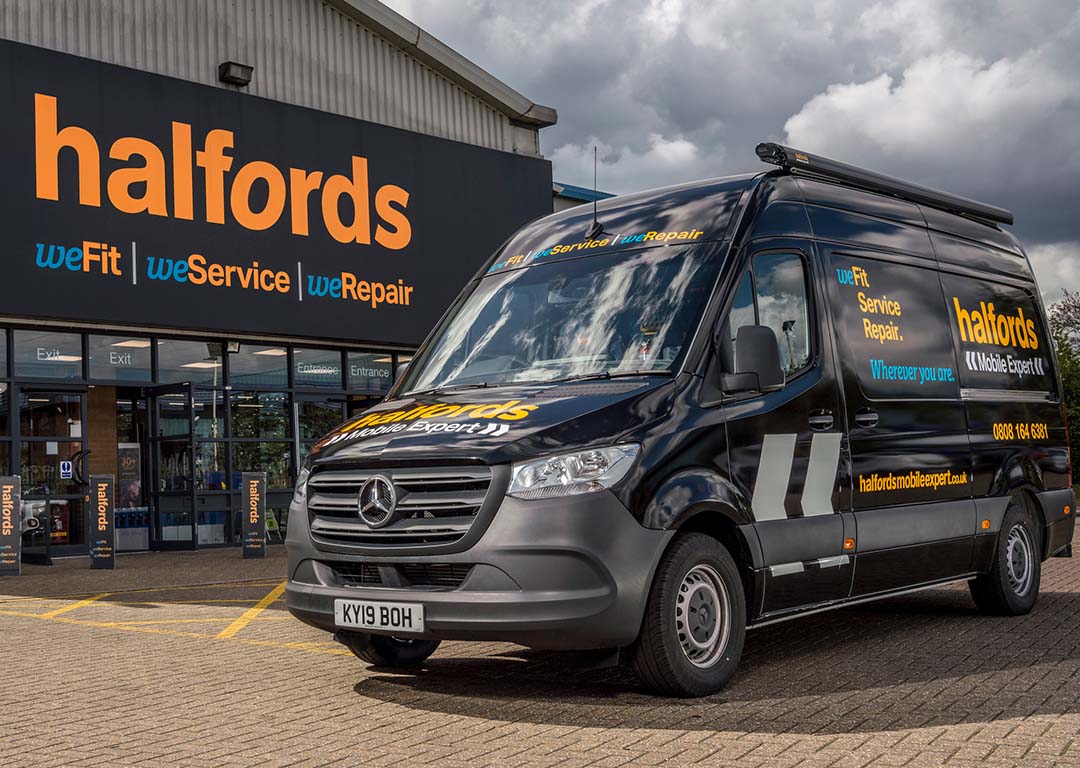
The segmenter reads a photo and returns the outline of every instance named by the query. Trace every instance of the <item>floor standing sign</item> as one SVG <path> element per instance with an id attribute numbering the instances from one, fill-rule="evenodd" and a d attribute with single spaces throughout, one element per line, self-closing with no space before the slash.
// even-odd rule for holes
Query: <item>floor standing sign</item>
<path id="1" fill-rule="evenodd" d="M 21 575 L 21 550 L 22 528 L 21 497 L 21 479 L 17 476 L 0 476 L 0 576 L 9 575 Z"/>
<path id="2" fill-rule="evenodd" d="M 265 503 L 265 494 L 267 479 L 266 473 L 262 472 L 242 473 L 243 501 L 242 511 L 243 525 L 243 559 L 264 558 L 266 542 Z"/>
<path id="3" fill-rule="evenodd" d="M 116 534 L 115 521 L 115 477 L 111 475 L 92 475 L 90 479 L 91 499 L 91 509 L 93 510 L 91 544 L 91 569 L 115 569 Z"/>

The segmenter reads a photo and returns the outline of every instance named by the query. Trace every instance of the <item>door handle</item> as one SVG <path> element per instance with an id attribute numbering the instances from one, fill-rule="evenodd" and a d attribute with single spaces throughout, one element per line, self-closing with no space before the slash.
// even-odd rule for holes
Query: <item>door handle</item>
<path id="1" fill-rule="evenodd" d="M 855 412 L 854 420 L 856 424 L 861 427 L 872 428 L 878 424 L 879 418 L 879 414 L 874 410 L 867 408 L 863 408 Z"/>
<path id="2" fill-rule="evenodd" d="M 822 409 L 811 412 L 808 421 L 811 429 L 818 431 L 831 429 L 834 423 L 834 416 L 831 410 Z"/>

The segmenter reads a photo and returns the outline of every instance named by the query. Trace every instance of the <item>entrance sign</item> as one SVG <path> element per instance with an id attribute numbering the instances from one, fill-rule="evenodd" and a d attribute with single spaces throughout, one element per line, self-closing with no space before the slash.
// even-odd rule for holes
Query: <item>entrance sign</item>
<path id="1" fill-rule="evenodd" d="M 21 479 L 17 476 L 0 476 L 0 575 L 21 575 L 22 514 L 21 509 Z"/>
<path id="2" fill-rule="evenodd" d="M 115 321 L 119 314 L 130 325 L 315 338 L 417 345 L 476 270 L 507 237 L 525 223 L 551 211 L 551 162 L 538 157 L 493 150 L 7 41 L 0 41 L 0 109 L 0 167 L 5 168 L 0 203 L 5 216 L 5 242 L 19 244 L 5 254 L 5 314 L 89 322 Z M 115 351 L 111 366 L 134 365 L 134 356 Z M 43 295 L 64 297 L 62 301 L 42 302 Z"/>
<path id="3" fill-rule="evenodd" d="M 115 521 L 115 477 L 111 475 L 92 475 L 90 479 L 90 508 L 92 512 L 90 544 L 91 569 L 115 569 L 116 534 Z"/>
<path id="4" fill-rule="evenodd" d="M 265 495 L 268 476 L 263 471 L 253 473 L 242 473 L 241 480 L 243 489 L 241 510 L 243 538 L 243 559 L 264 558 L 267 536 L 266 523 L 266 504 Z"/>

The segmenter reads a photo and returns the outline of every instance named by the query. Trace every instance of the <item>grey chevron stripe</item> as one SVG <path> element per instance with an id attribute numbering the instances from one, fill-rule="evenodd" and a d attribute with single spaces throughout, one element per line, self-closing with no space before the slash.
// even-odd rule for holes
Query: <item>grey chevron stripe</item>
<path id="1" fill-rule="evenodd" d="M 786 519 L 785 501 L 789 487 L 796 440 L 796 434 L 768 434 L 764 437 L 751 504 L 755 521 L 762 521 Z M 839 464 L 842 436 L 839 432 L 814 434 L 801 501 L 803 516 L 811 516 L 833 514 L 832 494 Z"/>
<path id="2" fill-rule="evenodd" d="M 833 433 L 817 433 L 813 435 L 806 479 L 801 501 L 801 505 L 804 516 L 832 514 L 836 511 L 832 504 L 832 494 L 839 462 L 842 435 L 838 432 Z"/>
<path id="3" fill-rule="evenodd" d="M 752 512 L 757 521 L 784 519 L 787 517 L 784 503 L 787 492 L 793 460 L 796 434 L 766 434 L 764 438 L 752 500 Z"/>

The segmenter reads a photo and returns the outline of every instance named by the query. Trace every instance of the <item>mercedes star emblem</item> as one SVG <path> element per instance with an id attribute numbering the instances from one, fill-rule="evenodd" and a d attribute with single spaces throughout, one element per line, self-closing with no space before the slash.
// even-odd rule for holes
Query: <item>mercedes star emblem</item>
<path id="1" fill-rule="evenodd" d="M 388 524 L 392 520 L 397 501 L 396 491 L 391 480 L 383 475 L 375 475 L 365 481 L 359 492 L 358 509 L 360 518 L 372 528 L 377 528 Z"/>

